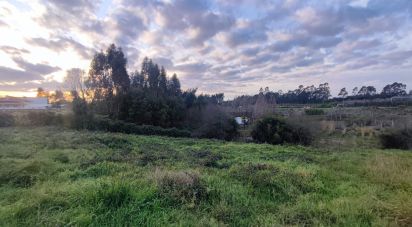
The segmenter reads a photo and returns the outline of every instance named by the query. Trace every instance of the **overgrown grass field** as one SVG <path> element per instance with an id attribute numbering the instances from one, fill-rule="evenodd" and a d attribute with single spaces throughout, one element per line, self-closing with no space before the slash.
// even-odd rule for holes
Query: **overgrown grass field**
<path id="1" fill-rule="evenodd" d="M 132 135 L 65 130 L 51 127 L 35 128 L 0 128 L 0 226 L 104 226 L 162 226 L 166 225 L 185 226 L 274 226 L 278 225 L 299 226 L 305 225 L 326 226 L 408 226 L 412 225 L 412 152 L 405 151 L 359 150 L 343 152 L 334 152 L 294 146 L 274 146 L 205 140 Z"/>

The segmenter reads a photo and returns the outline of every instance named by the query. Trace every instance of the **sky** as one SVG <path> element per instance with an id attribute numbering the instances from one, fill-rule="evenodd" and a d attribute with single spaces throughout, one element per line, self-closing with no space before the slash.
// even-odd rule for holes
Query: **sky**
<path id="1" fill-rule="evenodd" d="M 231 98 L 244 94 L 256 94 L 260 87 L 268 87 L 273 91 L 294 89 L 300 85 L 316 85 L 328 82 L 335 96 L 343 86 L 350 90 L 356 86 L 373 85 L 379 90 L 385 85 L 396 81 L 408 84 L 408 89 L 412 89 L 412 0 L 195 0 L 5 0 L 0 0 L 0 95 L 33 96 L 38 87 L 53 90 L 63 88 L 62 82 L 67 70 L 74 68 L 88 70 L 93 55 L 114 43 L 122 48 L 128 59 L 128 72 L 140 69 L 142 59 L 146 56 L 165 67 L 169 75 L 176 72 L 184 88 L 198 88 L 199 93 L 225 93 L 225 98 Z"/>

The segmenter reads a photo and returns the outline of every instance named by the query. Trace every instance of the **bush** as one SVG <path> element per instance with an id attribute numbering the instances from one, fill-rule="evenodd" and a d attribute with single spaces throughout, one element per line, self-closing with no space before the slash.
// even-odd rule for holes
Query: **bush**
<path id="1" fill-rule="evenodd" d="M 325 113 L 326 112 L 322 109 L 306 109 L 305 112 L 306 115 L 324 115 Z"/>
<path id="2" fill-rule="evenodd" d="M 42 126 L 57 125 L 61 125 L 63 121 L 63 120 L 62 116 L 51 111 L 30 111 L 29 113 L 28 111 L 27 117 L 29 121 L 30 126 Z"/>
<path id="3" fill-rule="evenodd" d="M 71 126 L 76 129 L 82 129 L 91 127 L 90 123 L 91 124 L 93 119 L 93 115 L 89 110 L 89 108 L 86 101 L 81 98 L 76 94 L 73 95 L 75 95 L 72 104 L 73 115 L 72 119 Z"/>
<path id="4" fill-rule="evenodd" d="M 292 125 L 287 123 L 283 120 L 278 118 L 268 117 L 257 122 L 257 123 L 251 133 L 254 141 L 261 143 L 278 144 L 282 144 L 289 143 L 296 144 L 309 145 L 312 141 L 312 136 L 309 131 L 302 127 Z"/>
<path id="5" fill-rule="evenodd" d="M 380 135 L 380 141 L 384 149 L 401 149 L 405 150 L 412 149 L 412 130 L 406 129 L 402 130 L 398 130 L 387 132 L 384 134 Z"/>
<path id="6" fill-rule="evenodd" d="M 88 130 L 96 130 L 112 132 L 117 132 L 129 134 L 151 135 L 155 135 L 175 137 L 190 137 L 190 132 L 186 130 L 182 130 L 175 128 L 162 128 L 157 126 L 143 125 L 138 125 L 131 123 L 124 122 L 119 120 L 114 120 L 106 118 L 95 118 L 86 125 Z"/>
<path id="7" fill-rule="evenodd" d="M 225 112 L 216 105 L 209 105 L 202 109 L 200 118 L 198 120 L 200 125 L 195 129 L 193 133 L 193 137 L 204 138 L 227 140 L 231 140 L 235 139 L 238 135 L 238 125 L 234 119 L 226 114 Z"/>
<path id="8" fill-rule="evenodd" d="M 2 112 L 0 112 L 0 127 L 7 127 L 14 126 L 15 122 L 13 115 L 8 113 Z"/>
<path id="9" fill-rule="evenodd" d="M 207 197 L 207 190 L 205 186 L 201 180 L 199 174 L 191 172 L 182 172 L 184 171 L 177 172 L 165 172 L 157 171 L 155 174 L 155 178 L 160 194 L 176 202 L 198 204 L 203 199 Z"/>

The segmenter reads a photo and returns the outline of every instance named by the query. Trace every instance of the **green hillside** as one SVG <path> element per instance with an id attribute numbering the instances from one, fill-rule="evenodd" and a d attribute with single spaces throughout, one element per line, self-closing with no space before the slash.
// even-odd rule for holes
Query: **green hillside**
<path id="1" fill-rule="evenodd" d="M 363 226 L 412 225 L 412 153 L 407 151 L 360 150 L 351 152 L 328 153 L 310 148 L 291 146 L 275 146 L 204 140 L 72 131 L 55 128 L 0 128 L 0 226 L 80 226 L 87 225 L 100 226 L 104 225 L 155 226 L 169 225 L 186 226 L 230 226 L 317 225 Z"/>

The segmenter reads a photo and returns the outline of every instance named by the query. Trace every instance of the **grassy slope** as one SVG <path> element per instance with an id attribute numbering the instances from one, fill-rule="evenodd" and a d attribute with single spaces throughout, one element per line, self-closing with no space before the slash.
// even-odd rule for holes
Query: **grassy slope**
<path id="1" fill-rule="evenodd" d="M 154 226 L 172 224 L 185 226 L 246 225 L 386 225 L 412 225 L 412 153 L 399 151 L 361 150 L 355 152 L 325 153 L 307 148 L 234 143 L 206 140 L 184 139 L 70 131 L 64 131 L 54 128 L 23 129 L 19 128 L 1 128 L 0 133 L 0 226 L 65 225 L 149 225 Z M 207 191 L 206 195 L 195 201 L 176 199 L 173 194 L 163 193 L 156 180 L 160 173 L 178 173 L 184 171 L 199 175 Z"/>

